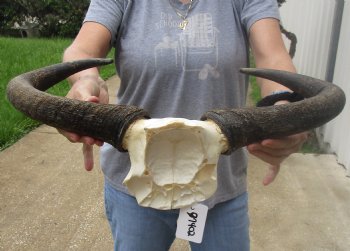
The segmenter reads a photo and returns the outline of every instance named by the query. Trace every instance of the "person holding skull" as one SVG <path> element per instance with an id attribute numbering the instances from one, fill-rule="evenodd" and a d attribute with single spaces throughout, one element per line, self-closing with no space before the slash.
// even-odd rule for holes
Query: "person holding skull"
<path id="1" fill-rule="evenodd" d="M 146 110 L 152 118 L 174 117 L 195 120 L 200 118 L 204 112 L 212 109 L 237 108 L 245 105 L 248 85 L 248 78 L 239 72 L 239 68 L 248 66 L 250 51 L 254 57 L 256 67 L 282 70 L 292 72 L 296 70 L 282 40 L 279 24 L 278 6 L 276 0 L 249 0 L 227 1 L 193 0 L 135 1 L 121 0 L 92 0 L 80 32 L 64 54 L 64 61 L 68 61 L 89 58 L 106 57 L 111 48 L 115 48 L 115 64 L 121 83 L 118 93 L 118 104 L 137 105 Z M 246 177 L 247 159 L 246 149 L 252 154 L 265 161 L 270 165 L 262 184 L 268 185 L 276 178 L 282 161 L 300 148 L 307 137 L 307 133 L 303 132 L 286 137 L 263 140 L 238 149 L 229 155 L 219 157 L 217 179 L 218 186 L 214 195 L 202 202 L 209 208 L 202 244 L 191 243 L 192 250 L 249 250 L 249 232 L 248 201 Z M 111 225 L 116 250 L 168 250 L 175 237 L 178 209 L 161 210 L 139 206 L 134 197 L 130 195 L 123 182 L 130 168 L 129 153 L 120 152 L 110 145 L 94 138 L 65 131 L 60 132 L 71 141 L 83 143 L 83 152 L 86 170 L 93 169 L 93 160 L 92 149 L 93 145 L 102 146 L 101 165 L 106 179 L 105 194 L 107 217 Z M 92 68 L 77 73 L 69 78 L 72 87 L 67 96 L 68 98 L 100 103 L 108 103 L 108 92 L 105 82 L 100 78 L 98 68 Z M 287 88 L 275 82 L 260 78 L 258 80 L 263 98 L 278 92 L 290 92 Z M 276 105 L 288 101 L 280 100 Z"/>

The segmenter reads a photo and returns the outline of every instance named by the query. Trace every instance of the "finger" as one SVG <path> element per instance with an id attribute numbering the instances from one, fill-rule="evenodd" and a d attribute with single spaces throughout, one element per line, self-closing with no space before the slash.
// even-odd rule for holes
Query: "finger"
<path id="1" fill-rule="evenodd" d="M 273 149 L 284 148 L 294 148 L 299 147 L 307 140 L 308 136 L 308 134 L 306 133 L 301 133 L 293 135 L 286 137 L 285 137 L 278 139 L 267 139 L 262 141 L 261 144 L 263 146 L 268 147 Z"/>
<path id="2" fill-rule="evenodd" d="M 303 144 L 305 140 L 302 139 L 298 140 L 292 141 L 292 143 L 287 141 L 281 143 L 280 144 L 281 140 L 266 140 L 265 142 L 252 144 L 246 148 L 250 151 L 260 151 L 277 157 L 281 156 L 280 157 L 294 153 L 299 151 Z M 266 142 L 269 141 L 268 145 Z"/>
<path id="3" fill-rule="evenodd" d="M 80 142 L 84 143 L 82 144 L 90 145 L 90 146 L 94 145 L 95 141 L 95 139 L 91 137 L 86 136 L 82 136 Z"/>
<path id="4" fill-rule="evenodd" d="M 92 96 L 89 97 L 84 100 L 87 101 L 95 103 L 107 104 L 109 102 L 109 98 L 108 95 L 101 95 L 100 97 Z"/>
<path id="5" fill-rule="evenodd" d="M 90 137 L 86 136 L 82 136 L 79 141 L 79 142 L 92 146 L 94 145 L 101 146 L 105 143 L 104 142 L 100 140 Z"/>
<path id="6" fill-rule="evenodd" d="M 77 134 L 69 132 L 62 130 L 58 129 L 56 130 L 70 141 L 70 142 L 75 143 L 80 142 L 81 137 Z"/>
<path id="7" fill-rule="evenodd" d="M 57 129 L 58 132 L 67 138 L 70 142 L 75 143 L 84 143 L 90 145 L 94 145 L 94 144 L 98 146 L 103 146 L 104 142 L 100 140 L 96 139 L 86 136 L 81 136 L 77 134 L 69 132 L 59 129 Z"/>
<path id="8" fill-rule="evenodd" d="M 300 140 L 296 140 L 292 138 L 286 137 L 287 138 L 279 139 L 268 139 L 261 142 L 261 146 L 272 149 L 272 150 L 279 149 L 293 148 L 300 145 Z"/>
<path id="9" fill-rule="evenodd" d="M 279 149 L 274 149 L 267 147 L 264 146 L 260 144 L 253 144 L 255 145 L 251 145 L 247 146 L 248 151 L 252 154 L 261 154 L 270 155 L 271 157 L 275 157 L 279 158 L 280 157 L 284 157 L 290 155 L 293 150 L 295 149 L 288 149 L 290 148 L 284 149 L 285 148 Z"/>
<path id="10" fill-rule="evenodd" d="M 93 168 L 94 163 L 93 158 L 93 146 L 91 145 L 83 144 L 83 148 L 84 164 L 85 168 L 87 171 L 91 171 Z"/>
<path id="11" fill-rule="evenodd" d="M 291 148 L 289 148 L 273 149 L 261 146 L 252 147 L 248 147 L 248 151 L 253 154 L 262 154 L 270 156 L 274 158 L 283 158 L 287 157 L 292 154 L 296 152 L 300 149 L 300 146 L 298 145 Z"/>
<path id="12" fill-rule="evenodd" d="M 274 181 L 278 174 L 280 169 L 280 166 L 278 165 L 271 165 L 269 168 L 267 173 L 263 180 L 263 185 L 266 186 L 270 184 Z"/>
<path id="13" fill-rule="evenodd" d="M 262 151 L 249 151 L 251 154 L 257 157 L 267 163 L 271 165 L 278 165 L 282 163 L 289 155 L 284 155 L 278 156 L 269 154 Z"/>
<path id="14" fill-rule="evenodd" d="M 96 140 L 96 138 L 94 144 L 95 144 L 100 147 L 104 145 L 104 142 L 100 140 Z"/>
<path id="15" fill-rule="evenodd" d="M 99 98 L 95 96 L 90 96 L 86 98 L 85 101 L 87 101 L 95 103 L 99 103 Z"/>

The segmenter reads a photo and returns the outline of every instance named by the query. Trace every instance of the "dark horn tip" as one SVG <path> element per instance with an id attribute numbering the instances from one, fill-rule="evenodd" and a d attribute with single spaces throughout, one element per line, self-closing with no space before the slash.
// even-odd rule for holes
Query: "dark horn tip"
<path id="1" fill-rule="evenodd" d="M 265 71 L 263 70 L 265 69 L 251 68 L 240 68 L 240 72 L 245 74 L 254 75 L 254 73 L 259 72 Z"/>
<path id="2" fill-rule="evenodd" d="M 107 64 L 105 65 L 113 63 L 114 60 L 110 58 L 100 58 L 97 60 L 102 61 L 100 62 Z"/>
<path id="3" fill-rule="evenodd" d="M 71 62 L 74 63 L 81 61 L 89 61 L 98 63 L 100 65 L 107 65 L 113 63 L 114 60 L 110 58 L 92 58 L 88 59 L 85 59 L 74 61 Z"/>
<path id="4" fill-rule="evenodd" d="M 253 69 L 251 68 L 240 68 L 240 72 L 243 73 L 248 73 Z"/>
<path id="5" fill-rule="evenodd" d="M 113 59 L 109 58 L 88 58 L 86 59 L 74 60 L 69 62 L 61 63 L 64 64 L 69 64 L 73 66 L 80 67 L 85 67 L 85 69 L 91 67 L 107 65 L 113 63 Z"/>

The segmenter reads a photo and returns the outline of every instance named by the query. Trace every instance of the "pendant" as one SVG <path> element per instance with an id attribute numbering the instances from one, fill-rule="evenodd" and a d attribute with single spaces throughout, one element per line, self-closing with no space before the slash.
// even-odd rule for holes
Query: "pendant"
<path id="1" fill-rule="evenodd" d="M 185 30 L 187 25 L 189 22 L 186 18 L 185 20 L 184 20 L 181 22 L 180 23 L 178 26 L 179 29 L 184 30 Z"/>

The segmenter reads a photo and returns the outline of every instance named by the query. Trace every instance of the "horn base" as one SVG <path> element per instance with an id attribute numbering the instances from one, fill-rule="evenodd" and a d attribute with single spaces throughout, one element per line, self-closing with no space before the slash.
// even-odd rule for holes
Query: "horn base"
<path id="1" fill-rule="evenodd" d="M 135 120 L 150 117 L 143 109 L 133 106 L 99 104 L 54 96 L 44 92 L 47 89 L 76 72 L 89 68 L 107 64 L 112 62 L 111 60 L 99 59 L 88 59 L 86 60 L 68 62 L 50 66 L 27 73 L 25 73 L 11 80 L 7 88 L 7 95 L 10 102 L 20 111 L 31 118 L 56 128 L 95 138 L 111 144 L 120 151 L 127 151 L 122 146 L 123 137 L 129 127 Z"/>
<path id="2" fill-rule="evenodd" d="M 316 128 L 326 123 L 336 117 L 342 110 L 345 104 L 345 95 L 343 91 L 334 84 L 306 76 L 288 72 L 260 69 L 242 69 L 242 72 L 269 79 L 288 87 L 293 91 L 302 95 L 306 99 L 296 102 L 287 104 L 265 107 L 216 110 L 209 111 L 204 114 L 201 119 L 214 121 L 220 128 L 229 142 L 229 149 L 223 154 L 229 154 L 233 151 L 239 148 L 265 139 L 274 138 L 279 138 L 306 131 Z"/>

